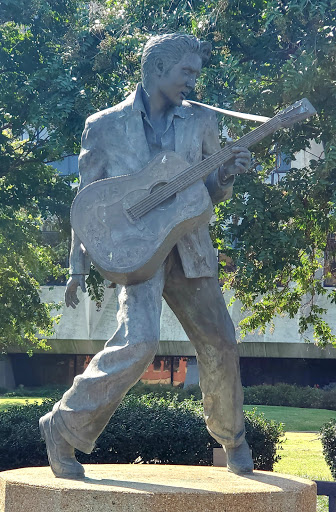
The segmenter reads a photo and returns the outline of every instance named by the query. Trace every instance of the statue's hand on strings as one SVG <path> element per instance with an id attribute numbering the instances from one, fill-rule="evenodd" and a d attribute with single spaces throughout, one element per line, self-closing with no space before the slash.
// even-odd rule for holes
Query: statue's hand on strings
<path id="1" fill-rule="evenodd" d="M 251 164 L 251 153 L 247 148 L 238 146 L 231 147 L 233 158 L 228 162 L 220 166 L 219 171 L 220 179 L 224 180 L 231 175 L 243 174 L 247 171 Z"/>

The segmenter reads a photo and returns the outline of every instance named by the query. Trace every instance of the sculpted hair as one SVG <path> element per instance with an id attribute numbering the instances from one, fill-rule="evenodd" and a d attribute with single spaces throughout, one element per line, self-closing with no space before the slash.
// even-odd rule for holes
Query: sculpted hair
<path id="1" fill-rule="evenodd" d="M 159 57 L 164 65 L 164 71 L 167 72 L 176 64 L 177 64 L 186 53 L 195 53 L 201 57 L 202 61 L 202 66 L 206 64 L 210 57 L 211 51 L 211 43 L 201 41 L 197 38 L 193 36 L 185 34 L 174 33 L 156 36 L 149 39 L 146 44 L 143 51 L 141 64 L 142 82 L 145 88 L 149 82 L 154 70 L 156 61 Z"/>

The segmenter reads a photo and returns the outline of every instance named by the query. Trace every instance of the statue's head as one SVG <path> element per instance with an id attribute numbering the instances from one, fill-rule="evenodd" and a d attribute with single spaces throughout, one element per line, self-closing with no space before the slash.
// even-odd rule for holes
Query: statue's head
<path id="1" fill-rule="evenodd" d="M 145 88 L 153 79 L 157 69 L 161 67 L 163 73 L 168 73 L 173 66 L 181 61 L 184 56 L 188 54 L 196 54 L 201 58 L 203 66 L 208 61 L 211 53 L 211 43 L 201 41 L 195 37 L 187 34 L 174 33 L 156 36 L 149 39 L 144 48 L 141 62 L 142 82 Z"/>

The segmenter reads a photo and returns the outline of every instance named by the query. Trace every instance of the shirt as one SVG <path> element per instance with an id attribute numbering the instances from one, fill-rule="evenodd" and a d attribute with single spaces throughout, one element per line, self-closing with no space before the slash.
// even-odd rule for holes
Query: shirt
<path id="1" fill-rule="evenodd" d="M 156 133 L 149 119 L 143 102 L 142 95 L 143 91 L 142 87 L 138 87 L 136 91 L 135 97 L 133 105 L 133 109 L 141 111 L 144 129 L 146 138 L 151 156 L 153 158 L 162 151 L 166 150 L 175 151 L 175 135 L 174 120 L 175 116 L 181 117 L 183 118 L 184 116 L 179 107 L 173 107 L 168 111 L 166 128 L 161 137 Z"/>

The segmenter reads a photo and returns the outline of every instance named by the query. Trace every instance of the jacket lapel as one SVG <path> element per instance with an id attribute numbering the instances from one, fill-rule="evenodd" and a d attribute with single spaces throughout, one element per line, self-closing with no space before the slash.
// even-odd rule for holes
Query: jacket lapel
<path id="1" fill-rule="evenodd" d="M 175 144 L 175 151 L 179 154 L 191 165 L 197 162 L 201 157 L 199 145 L 195 144 L 198 139 L 194 136 L 196 127 L 193 121 L 191 109 L 187 107 L 178 107 L 176 110 L 182 114 L 174 116 Z"/>
<path id="2" fill-rule="evenodd" d="M 175 144 L 175 152 L 179 154 L 183 157 L 185 157 L 186 142 L 185 137 L 186 139 L 185 119 L 177 116 L 175 116 L 174 119 Z"/>
<path id="3" fill-rule="evenodd" d="M 136 156 L 139 161 L 144 165 L 149 162 L 150 158 L 150 154 L 148 145 L 144 129 L 142 115 L 140 111 L 130 108 L 125 116 L 124 120 L 125 124 L 125 133 L 127 140 L 126 147 L 129 147 Z"/>

